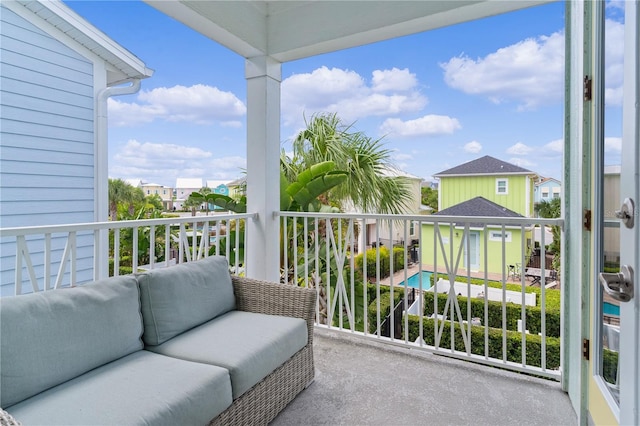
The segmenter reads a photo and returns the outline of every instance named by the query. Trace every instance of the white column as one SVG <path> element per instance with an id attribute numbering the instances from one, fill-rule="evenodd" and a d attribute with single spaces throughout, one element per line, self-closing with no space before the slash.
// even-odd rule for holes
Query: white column
<path id="1" fill-rule="evenodd" d="M 279 189 L 280 171 L 279 159 L 280 151 L 280 100 L 281 64 L 270 57 L 262 56 L 248 59 L 245 63 L 245 76 L 247 80 L 247 212 L 259 214 L 257 219 L 248 221 L 248 240 L 246 244 L 247 266 L 247 277 L 275 281 L 279 281 L 279 220 L 273 214 L 280 209 Z"/>

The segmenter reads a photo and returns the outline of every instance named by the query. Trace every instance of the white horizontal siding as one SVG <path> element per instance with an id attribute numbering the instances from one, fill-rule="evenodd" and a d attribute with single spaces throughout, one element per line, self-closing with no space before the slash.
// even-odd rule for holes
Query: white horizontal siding
<path id="1" fill-rule="evenodd" d="M 89 222 L 94 221 L 94 108 L 93 63 L 81 54 L 4 7 L 0 6 L 0 213 L 0 227 L 10 227 Z M 13 292 L 15 272 L 15 241 L 3 241 L 0 245 L 1 250 L 0 291 L 2 295 Z M 77 261 L 82 271 L 78 278 L 81 283 L 93 277 L 93 240 L 90 234 L 78 239 Z M 38 278 L 43 281 L 44 239 L 40 237 L 28 243 Z M 66 237 L 58 236 L 52 244 L 53 274 L 57 273 Z M 23 270 L 24 280 L 28 280 L 28 274 Z"/>

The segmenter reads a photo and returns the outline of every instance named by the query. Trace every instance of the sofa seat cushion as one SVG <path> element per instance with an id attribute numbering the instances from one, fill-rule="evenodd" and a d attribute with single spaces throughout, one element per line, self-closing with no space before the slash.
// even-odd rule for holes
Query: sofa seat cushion
<path id="1" fill-rule="evenodd" d="M 17 296 L 0 298 L 0 406 L 8 407 L 47 389 L 72 379 L 90 370 L 142 349 L 143 345 L 141 338 L 143 326 L 140 310 L 139 292 L 136 280 L 132 275 L 110 278 L 85 285 Z"/>
<path id="2" fill-rule="evenodd" d="M 147 347 L 147 349 L 161 354 L 187 360 L 215 365 L 226 368 L 230 374 L 234 399 L 239 397 L 290 358 L 308 343 L 307 325 L 304 319 L 239 311 L 232 311 L 174 338 L 158 346 Z"/>
<path id="3" fill-rule="evenodd" d="M 205 259 L 147 272 L 137 276 L 141 295 L 141 306 L 144 323 L 143 341 L 148 345 L 158 345 L 183 332 L 206 322 L 235 308 L 235 297 L 226 258 L 219 256 L 212 256 Z"/>
<path id="4" fill-rule="evenodd" d="M 12 415 L 23 424 L 58 425 L 205 425 L 232 404 L 231 386 L 228 371 L 211 365 L 189 362 L 142 350 L 103 366 L 6 409 Z"/>

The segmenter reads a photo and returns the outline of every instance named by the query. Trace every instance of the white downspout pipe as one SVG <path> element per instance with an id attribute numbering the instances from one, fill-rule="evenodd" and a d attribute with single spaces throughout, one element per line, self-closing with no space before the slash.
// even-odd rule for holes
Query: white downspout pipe
<path id="1" fill-rule="evenodd" d="M 102 222 L 108 219 L 108 122 L 108 99 L 113 96 L 136 94 L 141 88 L 141 79 L 131 79 L 124 82 L 132 84 L 125 86 L 117 86 L 107 87 L 99 91 L 96 97 L 96 120 L 94 144 L 94 178 L 94 214 L 96 222 Z M 104 229 L 95 241 L 94 252 L 94 279 L 106 278 L 108 274 L 108 233 Z"/>

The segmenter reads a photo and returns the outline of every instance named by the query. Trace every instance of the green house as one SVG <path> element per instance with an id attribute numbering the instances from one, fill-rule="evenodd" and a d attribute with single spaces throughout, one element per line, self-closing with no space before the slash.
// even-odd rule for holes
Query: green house
<path id="1" fill-rule="evenodd" d="M 439 193 L 439 216 L 482 217 L 533 217 L 534 183 L 538 175 L 531 171 L 489 156 L 485 156 L 436 174 L 440 180 Z M 463 243 L 464 223 L 440 224 L 437 229 L 431 224 L 422 224 L 422 264 L 444 266 L 446 258 L 449 263 L 457 258 L 459 250 L 463 250 L 459 267 L 466 269 L 469 264 L 471 272 L 484 272 L 486 263 L 488 273 L 504 273 L 503 269 L 510 265 L 519 266 L 523 258 L 523 239 L 525 253 L 531 248 L 532 230 L 528 228 L 523 229 L 519 226 L 487 226 L 471 223 L 469 227 L 469 241 Z M 506 260 L 503 265 L 503 254 Z"/>

